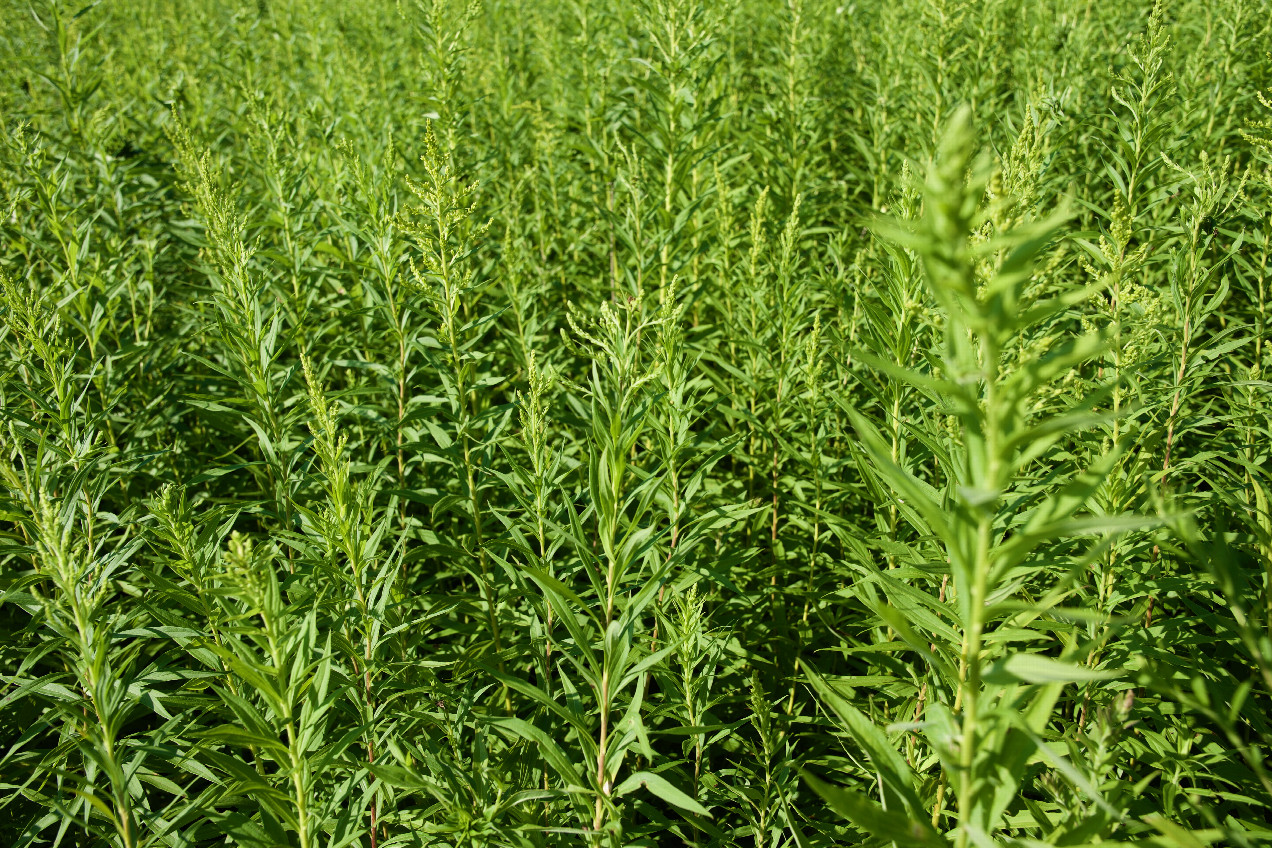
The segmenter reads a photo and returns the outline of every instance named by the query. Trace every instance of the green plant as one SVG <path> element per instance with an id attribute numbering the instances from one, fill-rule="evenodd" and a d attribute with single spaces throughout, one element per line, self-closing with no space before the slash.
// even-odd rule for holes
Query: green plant
<path id="1" fill-rule="evenodd" d="M 1267 357 L 1272 192 L 1266 3 L 982 0 L 637 0 L 428 0 L 20 2 L 6 5 L 0 51 L 0 844 L 68 846 L 660 846 L 810 848 L 833 845 L 1255 845 L 1269 842 L 1272 589 Z"/>

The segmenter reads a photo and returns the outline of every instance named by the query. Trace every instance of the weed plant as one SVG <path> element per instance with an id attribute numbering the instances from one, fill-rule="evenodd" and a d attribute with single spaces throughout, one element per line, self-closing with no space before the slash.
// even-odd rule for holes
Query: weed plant
<path id="1" fill-rule="evenodd" d="M 952 846 L 1249 846 L 1272 843 L 1272 403 L 1268 373 L 1272 248 L 1272 11 L 1265 0 L 895 0 L 403 1 L 3 0 L 0 58 L 0 844 L 133 848 L 413 846 Z"/>

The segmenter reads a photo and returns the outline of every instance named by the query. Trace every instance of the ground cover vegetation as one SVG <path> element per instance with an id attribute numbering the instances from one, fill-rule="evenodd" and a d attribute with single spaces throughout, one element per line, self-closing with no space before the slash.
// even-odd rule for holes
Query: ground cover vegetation
<path id="1" fill-rule="evenodd" d="M 1268 322 L 1272 232 L 1272 10 L 1263 0 L 892 0 L 556 0 L 120 1 L 5 0 L 0 31 L 0 843 L 28 846 L 824 846 L 1257 845 L 1272 836 L 1272 544 Z"/>

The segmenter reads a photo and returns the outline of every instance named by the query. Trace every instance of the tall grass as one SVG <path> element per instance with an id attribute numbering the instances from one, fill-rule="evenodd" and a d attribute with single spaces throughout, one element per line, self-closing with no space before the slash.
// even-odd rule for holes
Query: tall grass
<path id="1" fill-rule="evenodd" d="M 1272 527 L 1267 364 L 1272 185 L 1272 16 L 1260 0 L 1158 3 L 901 0 L 888 4 L 797 0 L 370 3 L 25 0 L 8 4 L 0 37 L 0 795 L 0 843 L 91 846 L 821 846 L 1254 845 L 1272 842 Z"/>

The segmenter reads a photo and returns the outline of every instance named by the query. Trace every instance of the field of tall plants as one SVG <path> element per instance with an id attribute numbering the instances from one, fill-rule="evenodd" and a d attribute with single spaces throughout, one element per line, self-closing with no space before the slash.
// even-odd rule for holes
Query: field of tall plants
<path id="1" fill-rule="evenodd" d="M 0 844 L 71 847 L 693 846 L 700 848 L 1155 846 L 1170 848 L 1272 844 L 1272 402 L 1268 373 L 1272 246 L 1272 13 L 1268 0 L 389 0 L 0 0 Z"/>

